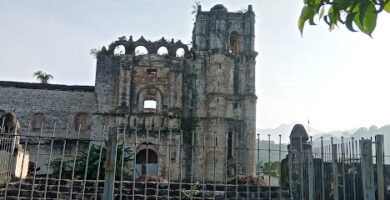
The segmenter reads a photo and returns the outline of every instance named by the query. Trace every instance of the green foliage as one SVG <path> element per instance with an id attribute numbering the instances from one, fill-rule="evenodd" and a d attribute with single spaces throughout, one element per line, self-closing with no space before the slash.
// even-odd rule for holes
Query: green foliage
<path id="1" fill-rule="evenodd" d="M 50 79 L 53 79 L 53 76 L 50 74 L 45 73 L 41 71 L 38 71 L 34 73 L 33 76 L 33 77 L 37 77 L 35 78 L 41 82 L 39 83 L 47 84 Z"/>
<path id="2" fill-rule="evenodd" d="M 190 132 L 196 129 L 198 125 L 198 119 L 196 119 L 196 118 L 192 116 L 187 116 L 189 117 L 182 117 L 181 120 L 181 129 L 186 132 Z"/>
<path id="3" fill-rule="evenodd" d="M 269 175 L 275 177 L 279 177 L 280 173 L 280 162 L 278 161 L 271 162 L 273 161 L 269 162 L 261 162 L 257 163 L 256 168 L 257 171 L 261 171 L 264 175 Z"/>
<path id="4" fill-rule="evenodd" d="M 195 0 L 193 5 L 190 7 L 192 8 L 191 15 L 193 15 L 193 19 L 191 20 L 195 21 L 196 15 L 198 10 L 198 6 L 202 4 L 200 3 L 202 2 L 198 1 Z"/>
<path id="5" fill-rule="evenodd" d="M 280 176 L 281 174 L 280 182 L 280 186 L 283 187 L 287 188 L 289 186 L 288 183 L 289 176 L 288 175 L 288 159 L 286 158 L 282 160 L 281 167 L 281 171 Z"/>
<path id="6" fill-rule="evenodd" d="M 96 179 L 100 160 L 99 179 L 102 180 L 105 178 L 105 172 L 107 149 L 107 141 L 105 144 L 102 148 L 99 146 L 91 145 L 89 152 L 88 164 L 87 177 L 88 180 L 94 180 Z M 88 152 L 80 151 L 76 157 L 76 162 L 73 155 L 67 156 L 63 158 L 61 178 L 68 179 L 72 179 L 72 174 L 73 166 L 75 166 L 74 173 L 74 179 L 84 179 L 86 165 L 87 163 Z M 122 155 L 124 152 L 124 164 L 134 159 L 132 150 L 128 147 L 124 149 L 122 144 L 117 147 L 116 175 L 116 179 L 120 179 L 122 168 Z M 50 175 L 54 178 L 59 178 L 59 176 L 61 165 L 61 158 L 57 158 L 50 162 L 50 166 L 54 172 Z M 123 175 L 125 178 L 131 176 L 123 170 Z M 100 155 L 101 159 L 99 160 Z"/>
<path id="7" fill-rule="evenodd" d="M 248 10 L 245 8 L 243 8 L 237 11 L 239 13 L 246 13 Z"/>
<path id="8" fill-rule="evenodd" d="M 122 37 L 118 37 L 118 40 L 122 41 L 126 41 L 127 40 L 126 36 L 120 36 Z"/>
<path id="9" fill-rule="evenodd" d="M 102 48 L 103 47 L 98 47 L 96 48 L 92 48 L 89 53 L 91 55 L 96 58 L 99 53 L 101 52 Z"/>
<path id="10" fill-rule="evenodd" d="M 187 198 L 192 198 L 199 194 L 199 190 L 198 192 L 199 186 L 200 188 L 199 182 L 196 182 L 194 186 L 193 186 L 191 190 L 187 191 L 189 190 L 182 190 L 182 195 Z"/>
<path id="11" fill-rule="evenodd" d="M 318 14 L 319 20 L 323 19 L 328 25 L 330 30 L 332 30 L 339 24 L 344 24 L 349 31 L 356 32 L 354 25 L 358 27 L 360 31 L 370 36 L 371 36 L 375 28 L 378 15 L 380 13 L 384 10 L 390 14 L 390 0 L 304 0 L 304 6 L 298 21 L 298 27 L 302 35 L 304 27 L 306 21 L 308 21 L 310 25 L 316 25 L 314 21 L 315 18 Z"/>
<path id="12" fill-rule="evenodd" d="M 197 13 L 198 6 L 202 4 L 201 3 L 200 1 L 194 1 L 194 4 L 191 6 L 192 8 L 191 14 L 194 15 Z"/>

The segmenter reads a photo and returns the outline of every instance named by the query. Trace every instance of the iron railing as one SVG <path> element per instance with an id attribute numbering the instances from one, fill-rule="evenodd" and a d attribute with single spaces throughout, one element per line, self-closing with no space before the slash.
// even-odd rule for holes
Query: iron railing
<path id="1" fill-rule="evenodd" d="M 181 130 L 159 129 L 142 129 L 123 127 L 110 127 L 106 126 L 97 134 L 88 134 L 79 130 L 75 133 L 67 128 L 59 127 L 55 124 L 48 129 L 42 124 L 40 130 L 34 130 L 30 127 L 16 134 L 2 133 L 2 137 L 19 138 L 20 144 L 14 157 L 18 164 L 9 168 L 7 173 L 12 174 L 12 178 L 6 181 L 6 186 L 0 189 L 0 195 L 6 199 L 19 199 L 23 198 L 34 199 L 260 199 L 290 199 L 288 189 L 280 186 L 280 163 L 282 156 L 288 152 L 282 148 L 281 143 L 275 144 L 269 138 L 260 142 L 260 137 L 258 133 L 255 147 L 238 146 L 239 142 L 237 136 L 233 136 L 232 146 L 226 145 L 229 138 L 228 134 L 223 135 L 224 141 L 216 132 L 206 133 L 185 132 Z M 248 171 L 249 167 L 240 165 L 254 163 L 252 158 L 265 161 L 263 172 Z M 269 161 L 275 161 L 278 169 L 276 174 L 272 174 L 271 168 L 266 168 Z M 19 169 L 20 176 L 15 176 L 15 168 Z M 245 154 L 254 156 L 246 156 L 244 161 L 239 157 Z M 26 172 L 27 176 L 22 176 Z"/>

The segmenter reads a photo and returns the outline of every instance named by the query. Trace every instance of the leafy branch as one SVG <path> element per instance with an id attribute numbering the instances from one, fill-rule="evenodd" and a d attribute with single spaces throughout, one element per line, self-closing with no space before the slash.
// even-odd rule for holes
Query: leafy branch
<path id="1" fill-rule="evenodd" d="M 379 13 L 383 11 L 390 13 L 390 0 L 304 0 L 304 6 L 302 9 L 301 14 L 298 21 L 298 27 L 302 35 L 304 27 L 306 21 L 308 21 L 310 25 L 317 25 L 314 21 L 315 18 L 318 14 L 319 20 L 323 19 L 328 26 L 331 32 L 339 23 L 345 25 L 347 29 L 353 32 L 356 32 L 354 25 L 357 26 L 360 31 L 370 36 L 370 38 L 376 26 L 377 18 Z"/>
<path id="2" fill-rule="evenodd" d="M 101 51 L 102 49 L 102 47 L 96 47 L 98 48 L 94 48 L 90 49 L 90 50 L 89 54 L 96 58 Z"/>

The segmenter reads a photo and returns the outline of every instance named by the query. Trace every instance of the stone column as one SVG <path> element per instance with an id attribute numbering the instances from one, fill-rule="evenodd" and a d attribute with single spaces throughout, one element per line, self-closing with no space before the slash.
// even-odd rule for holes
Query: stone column
<path id="1" fill-rule="evenodd" d="M 293 199 L 300 200 L 304 200 L 309 199 L 309 182 L 308 178 L 303 176 L 303 172 L 308 172 L 309 168 L 309 164 L 308 160 L 309 156 L 312 160 L 311 146 L 308 142 L 309 137 L 304 127 L 300 124 L 296 124 L 293 129 L 290 135 L 290 145 L 288 145 L 288 166 L 289 178 L 290 194 Z"/>

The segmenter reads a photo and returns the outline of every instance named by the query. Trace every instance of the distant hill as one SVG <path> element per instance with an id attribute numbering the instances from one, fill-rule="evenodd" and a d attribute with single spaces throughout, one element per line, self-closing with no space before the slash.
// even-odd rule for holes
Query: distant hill
<path id="1" fill-rule="evenodd" d="M 314 147 L 320 147 L 321 143 L 321 137 L 323 137 L 324 147 L 330 145 L 331 137 L 333 137 L 334 143 L 341 143 L 341 137 L 343 137 L 346 144 L 351 141 L 352 136 L 355 140 L 357 139 L 366 138 L 372 138 L 373 142 L 375 139 L 375 135 L 380 134 L 384 135 L 384 142 L 385 146 L 384 148 L 386 156 L 390 156 L 390 145 L 385 145 L 390 143 L 390 125 L 386 125 L 379 128 L 376 126 L 372 126 L 368 128 L 364 127 L 352 129 L 344 130 L 340 130 L 327 132 L 323 132 L 311 127 L 309 129 L 309 136 L 313 136 L 313 141 Z M 279 142 L 279 135 L 282 135 L 281 141 L 282 145 L 282 158 L 284 158 L 287 153 L 287 145 L 289 142 L 289 136 L 293 127 L 295 123 L 289 124 L 283 124 L 279 126 L 274 129 L 258 129 L 257 133 L 260 133 L 260 149 L 268 149 L 268 134 L 270 135 L 271 145 L 271 161 L 275 161 L 278 160 L 279 152 L 278 154 Z M 268 151 L 262 150 L 260 153 L 260 161 L 268 162 Z M 256 161 L 257 159 L 257 153 L 256 155 Z"/>
<path id="2" fill-rule="evenodd" d="M 376 126 L 372 126 L 368 128 L 364 127 L 359 128 L 357 129 L 353 129 L 345 131 L 335 131 L 321 134 L 317 135 L 313 141 L 314 146 L 319 147 L 320 147 L 321 141 L 321 136 L 323 137 L 324 143 L 325 146 L 330 145 L 331 139 L 329 138 L 333 137 L 334 143 L 341 143 L 341 136 L 345 137 L 344 138 L 344 142 L 346 143 L 351 142 L 352 137 L 356 140 L 363 138 L 367 139 L 372 138 L 373 141 L 375 141 L 375 135 L 380 134 L 384 135 L 384 150 L 386 155 L 390 155 L 390 145 L 386 145 L 390 143 L 390 125 L 386 125 L 379 128 Z"/>
<path id="3" fill-rule="evenodd" d="M 270 128 L 266 129 L 259 129 L 258 128 L 257 133 L 260 133 L 260 136 L 261 140 L 268 140 L 268 134 L 270 134 L 271 138 L 271 140 L 276 141 L 274 142 L 279 143 L 279 135 L 281 135 L 282 136 L 281 141 L 283 143 L 289 143 L 289 136 L 294 125 L 298 123 L 291 123 L 289 124 L 282 124 L 279 126 L 273 129 Z M 316 135 L 322 133 L 322 131 L 320 131 L 314 128 L 311 127 L 308 129 L 309 135 Z"/>
<path id="4" fill-rule="evenodd" d="M 278 161 L 279 159 L 279 143 L 275 143 L 274 141 L 262 140 L 261 140 L 259 144 L 259 140 L 257 138 L 256 144 L 255 157 L 256 161 L 268 162 L 269 158 L 269 154 L 268 150 L 270 149 L 270 159 L 272 161 Z M 283 143 L 280 145 L 281 151 L 281 159 L 285 158 L 288 152 L 287 151 L 287 144 Z M 270 148 L 269 147 L 270 144 Z"/>

